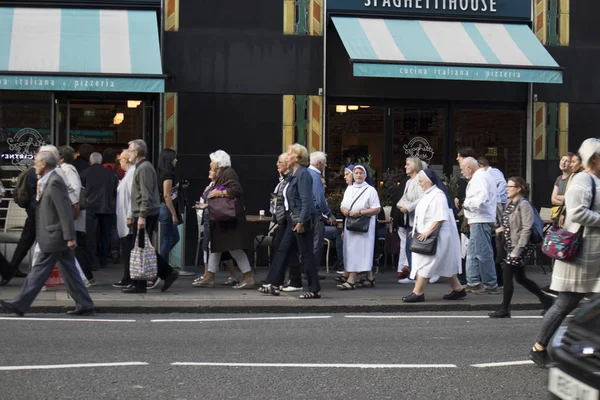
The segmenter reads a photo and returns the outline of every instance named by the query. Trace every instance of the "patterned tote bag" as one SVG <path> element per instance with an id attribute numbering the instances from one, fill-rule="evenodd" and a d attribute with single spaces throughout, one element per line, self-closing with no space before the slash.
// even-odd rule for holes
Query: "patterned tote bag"
<path id="1" fill-rule="evenodd" d="M 155 249 L 150 242 L 148 235 L 145 229 L 139 231 L 137 240 L 134 247 L 131 252 L 130 259 L 130 278 L 133 280 L 154 280 L 157 275 L 157 258 Z"/>

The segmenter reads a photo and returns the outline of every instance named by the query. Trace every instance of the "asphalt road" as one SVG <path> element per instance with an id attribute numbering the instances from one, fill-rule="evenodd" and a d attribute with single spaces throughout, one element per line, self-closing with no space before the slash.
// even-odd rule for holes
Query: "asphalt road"
<path id="1" fill-rule="evenodd" d="M 527 354 L 540 324 L 539 314 L 522 312 L 514 315 L 533 317 L 502 320 L 479 318 L 483 313 L 438 314 L 401 316 L 368 314 L 369 318 L 346 314 L 320 315 L 170 315 L 99 315 L 88 321 L 66 317 L 66 321 L 56 320 L 57 315 L 35 315 L 38 320 L 0 318 L 0 399 L 11 399 L 312 399 L 546 399 L 547 372 L 527 363 Z M 475 365 L 501 362 L 526 362 L 516 365 L 479 367 Z M 206 319 L 202 323 L 189 319 Z"/>

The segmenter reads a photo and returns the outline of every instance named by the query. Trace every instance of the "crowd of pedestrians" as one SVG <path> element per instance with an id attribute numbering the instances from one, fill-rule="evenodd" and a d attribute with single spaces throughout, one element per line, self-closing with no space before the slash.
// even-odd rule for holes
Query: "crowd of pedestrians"
<path id="1" fill-rule="evenodd" d="M 461 173 L 457 198 L 452 198 L 444 181 L 419 158 L 409 157 L 405 164 L 406 176 L 398 184 L 390 220 L 399 240 L 398 282 L 413 284 L 413 290 L 401 299 L 407 303 L 425 302 L 426 285 L 445 277 L 451 289 L 442 299 L 459 300 L 471 295 L 494 295 L 502 293 L 502 302 L 489 318 L 510 318 L 515 281 L 539 298 L 544 316 L 542 327 L 529 356 L 541 367 L 549 363 L 546 348 L 551 337 L 567 315 L 590 293 L 600 293 L 600 139 L 587 139 L 576 154 L 566 153 L 559 162 L 561 174 L 556 180 L 551 198 L 553 223 L 571 232 L 584 231 L 580 255 L 569 261 L 555 261 L 550 288 L 541 288 L 527 276 L 525 267 L 532 261 L 535 250 L 533 239 L 538 213 L 529 200 L 529 185 L 519 175 L 507 178 L 471 148 L 459 148 L 457 159 Z M 180 275 L 168 262 L 169 255 L 180 239 L 178 226 L 183 223 L 186 183 L 177 172 L 177 152 L 166 148 L 160 153 L 156 169 L 147 159 L 148 150 L 144 140 L 132 140 L 128 148 L 116 153 L 111 151 L 97 152 L 89 145 L 81 145 L 77 159 L 73 147 L 41 146 L 32 168 L 22 174 L 18 197 L 28 216 L 11 263 L 0 256 L 0 285 L 7 285 L 13 277 L 26 277 L 20 292 L 12 301 L 0 301 L 4 311 L 23 316 L 41 290 L 55 265 L 59 266 L 69 293 L 77 305 L 71 315 L 94 315 L 94 306 L 86 288 L 95 285 L 94 271 L 104 267 L 115 250 L 123 260 L 123 277 L 112 285 L 126 293 L 142 293 L 160 286 L 166 292 Z M 263 294 L 279 296 L 281 292 L 303 291 L 299 299 L 321 299 L 319 268 L 326 236 L 336 242 L 339 263 L 344 269 L 336 278 L 338 290 L 375 287 L 374 252 L 382 206 L 366 165 L 347 165 L 344 170 L 345 189 L 339 210 L 331 210 L 325 197 L 327 157 L 322 151 L 309 154 L 305 147 L 296 143 L 277 158 L 278 181 L 269 201 L 274 228 L 273 253 L 268 274 L 258 289 Z M 209 183 L 195 207 L 202 210 L 204 274 L 192 283 L 194 287 L 213 288 L 221 262 L 228 266 L 229 276 L 224 284 L 240 290 L 257 287 L 246 251 L 247 228 L 242 186 L 226 152 L 219 150 L 210 155 Z M 157 277 L 151 281 L 130 279 L 130 256 L 141 231 L 153 238 L 160 225 L 160 245 L 157 249 Z M 29 275 L 18 267 L 33 246 L 33 260 Z M 233 264 L 234 259 L 243 276 L 239 280 Z M 333 214 L 338 213 L 344 218 L 337 220 Z"/>

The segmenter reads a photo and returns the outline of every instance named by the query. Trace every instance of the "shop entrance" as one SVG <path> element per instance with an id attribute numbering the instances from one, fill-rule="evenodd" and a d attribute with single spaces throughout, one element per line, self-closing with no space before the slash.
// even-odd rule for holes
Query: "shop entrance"
<path id="1" fill-rule="evenodd" d="M 114 98 L 56 97 L 54 106 L 55 114 L 54 125 L 55 123 L 53 142 L 56 146 L 69 145 L 77 151 L 82 144 L 89 144 L 98 152 L 104 155 L 104 162 L 115 162 L 114 158 L 122 149 L 126 148 L 131 140 L 142 138 L 148 143 L 152 143 L 155 113 L 152 100 L 140 98 L 134 95 L 126 98 Z"/>

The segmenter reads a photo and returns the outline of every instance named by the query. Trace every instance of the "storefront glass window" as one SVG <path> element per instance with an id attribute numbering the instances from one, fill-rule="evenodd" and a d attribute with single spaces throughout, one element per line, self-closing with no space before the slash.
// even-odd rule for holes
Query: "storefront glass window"
<path id="1" fill-rule="evenodd" d="M 330 175 L 328 184 L 331 189 L 344 187 L 343 174 L 343 169 L 347 164 L 370 159 L 370 166 L 374 172 L 372 179 L 373 183 L 377 182 L 384 171 L 383 157 L 384 153 L 384 117 L 385 107 L 363 106 L 333 105 L 328 107 L 328 160 Z"/>
<path id="2" fill-rule="evenodd" d="M 70 145 L 76 149 L 84 142 L 93 145 L 96 151 L 102 153 L 105 149 L 110 148 L 119 151 L 127 147 L 129 141 L 143 137 L 144 123 L 143 102 L 138 103 L 124 100 L 109 101 L 101 103 L 71 100 L 70 104 L 69 127 Z M 114 160 L 103 160 L 107 162 L 114 162 Z"/>
<path id="3" fill-rule="evenodd" d="M 446 108 L 438 108 L 394 107 L 393 112 L 394 117 L 393 146 L 393 153 L 392 164 L 394 168 L 404 168 L 406 158 L 416 156 L 427 162 L 439 174 L 443 173 L 446 121 Z"/>
<path id="4" fill-rule="evenodd" d="M 458 109 L 454 111 L 455 147 L 452 157 L 456 157 L 458 148 L 467 146 L 473 148 L 478 156 L 487 158 L 491 165 L 501 170 L 507 178 L 511 176 L 523 176 L 525 171 L 526 159 L 525 145 L 527 116 L 525 111 L 515 110 Z M 454 174 L 460 174 L 458 165 L 454 161 Z"/>

